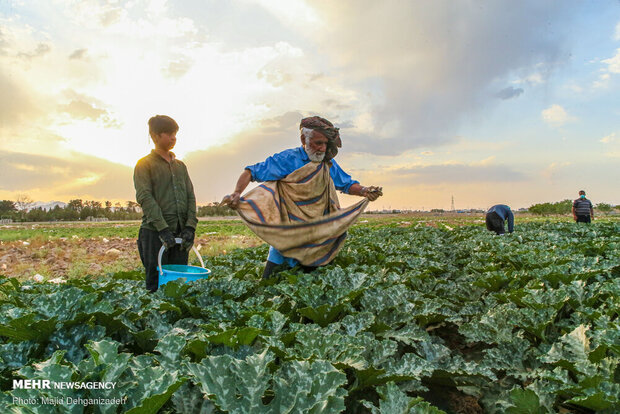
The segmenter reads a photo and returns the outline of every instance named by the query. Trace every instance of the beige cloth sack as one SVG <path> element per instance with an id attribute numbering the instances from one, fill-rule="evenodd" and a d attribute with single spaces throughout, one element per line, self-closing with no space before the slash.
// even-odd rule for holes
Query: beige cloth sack
<path id="1" fill-rule="evenodd" d="M 343 246 L 347 230 L 365 209 L 369 202 L 366 198 L 347 208 L 341 210 L 333 181 L 329 173 L 331 162 L 310 162 L 280 180 L 264 182 L 241 197 L 237 212 L 246 224 L 256 235 L 275 248 L 284 256 L 295 258 L 302 264 L 308 266 L 317 266 L 329 263 Z"/>

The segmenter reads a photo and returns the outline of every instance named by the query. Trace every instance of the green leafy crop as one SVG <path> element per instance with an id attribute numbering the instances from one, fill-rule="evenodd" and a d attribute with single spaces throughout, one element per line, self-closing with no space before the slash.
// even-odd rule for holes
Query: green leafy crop
<path id="1" fill-rule="evenodd" d="M 454 413 L 466 405 L 476 413 L 620 413 L 620 231 L 618 222 L 594 223 L 588 226 L 540 221 L 520 224 L 516 233 L 499 237 L 479 227 L 434 228 L 417 225 L 354 226 L 344 248 L 330 265 L 306 274 L 298 268 L 283 270 L 267 281 L 260 279 L 266 248 L 238 249 L 226 255 L 206 258 L 214 277 L 189 284 L 171 281 L 154 294 L 146 293 L 140 273 L 120 273 L 110 277 L 86 276 L 61 285 L 0 279 L 0 412 L 73 413 Z M 14 389 L 13 381 L 37 379 L 71 383 L 115 382 L 115 389 Z M 115 400 L 109 404 L 31 404 L 26 399 L 70 398 Z"/>

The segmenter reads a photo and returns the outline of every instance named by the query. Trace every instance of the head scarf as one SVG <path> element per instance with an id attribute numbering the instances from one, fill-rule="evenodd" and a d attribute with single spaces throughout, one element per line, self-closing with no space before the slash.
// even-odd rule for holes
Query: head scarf
<path id="1" fill-rule="evenodd" d="M 324 160 L 328 161 L 334 158 L 338 152 L 338 148 L 341 148 L 342 144 L 339 133 L 339 128 L 334 127 L 332 123 L 326 119 L 318 116 L 313 116 L 302 119 L 300 123 L 300 128 L 307 128 L 315 130 L 323 134 L 328 139 L 327 148 Z"/>

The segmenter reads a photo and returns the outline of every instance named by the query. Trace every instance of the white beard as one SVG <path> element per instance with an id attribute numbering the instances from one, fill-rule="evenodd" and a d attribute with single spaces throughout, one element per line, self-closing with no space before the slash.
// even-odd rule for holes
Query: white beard
<path id="1" fill-rule="evenodd" d="M 320 162 L 324 160 L 325 154 L 324 152 L 314 152 L 311 150 L 307 148 L 305 148 L 305 150 L 309 158 L 312 162 Z"/>

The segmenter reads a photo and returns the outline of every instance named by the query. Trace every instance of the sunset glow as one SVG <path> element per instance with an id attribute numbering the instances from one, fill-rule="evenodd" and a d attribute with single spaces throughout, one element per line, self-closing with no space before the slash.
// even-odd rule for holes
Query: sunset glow
<path id="1" fill-rule="evenodd" d="M 42 2 L 3 0 L 0 9 L 0 199 L 14 199 L 19 192 L 37 201 L 68 201 L 73 198 L 120 201 L 135 200 L 131 174 L 136 161 L 152 149 L 146 121 L 154 114 L 168 114 L 180 124 L 175 154 L 187 163 L 199 203 L 215 201 L 231 190 L 243 168 L 281 150 L 299 145 L 298 123 L 303 116 L 320 114 L 341 128 L 343 145 L 337 162 L 362 184 L 383 186 L 385 195 L 370 208 L 449 209 L 452 195 L 457 208 L 484 208 L 499 202 L 517 208 L 574 197 L 584 188 L 593 202 L 620 203 L 620 3 L 504 1 L 478 3 L 442 1 L 416 2 L 235 0 L 230 2 L 153 0 L 57 0 Z"/>

